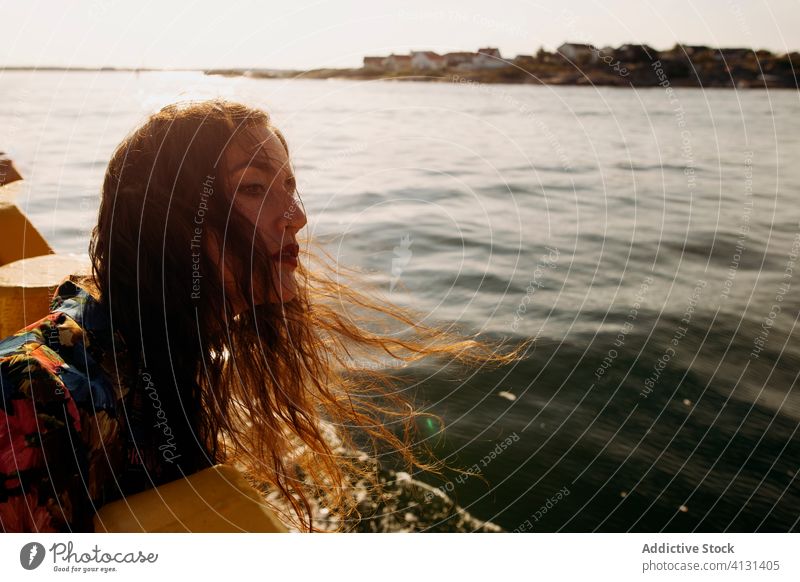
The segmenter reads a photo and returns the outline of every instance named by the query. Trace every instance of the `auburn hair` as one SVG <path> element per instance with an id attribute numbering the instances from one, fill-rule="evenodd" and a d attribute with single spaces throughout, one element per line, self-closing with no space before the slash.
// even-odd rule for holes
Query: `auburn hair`
<path id="1" fill-rule="evenodd" d="M 338 264 L 311 240 L 302 240 L 295 298 L 285 302 L 259 303 L 253 299 L 253 281 L 277 288 L 268 250 L 254 231 L 254 225 L 233 206 L 224 153 L 238 140 L 250 139 L 248 129 L 263 124 L 274 132 L 289 153 L 285 138 L 263 110 L 221 99 L 170 104 L 151 116 L 116 147 L 105 174 L 97 224 L 91 237 L 92 284 L 96 287 L 100 304 L 108 310 L 113 330 L 119 331 L 135 364 L 157 391 L 176 442 L 177 461 L 164 464 L 162 482 L 178 478 L 219 462 L 239 467 L 253 483 L 281 491 L 294 511 L 283 517 L 302 530 L 315 531 L 310 496 L 321 497 L 327 507 L 348 519 L 357 509 L 348 487 L 353 475 L 379 489 L 377 473 L 348 452 L 367 449 L 370 454 L 397 453 L 406 466 L 439 473 L 443 466 L 420 436 L 422 414 L 403 393 L 401 378 L 386 361 L 409 363 L 431 356 L 472 366 L 497 365 L 515 361 L 528 345 L 510 349 L 432 325 L 422 324 L 418 315 L 387 300 L 358 271 Z M 247 299 L 248 309 L 236 314 L 230 289 L 225 289 L 222 260 L 209 250 L 211 244 L 224 249 L 224 266 L 236 274 L 236 294 Z"/>

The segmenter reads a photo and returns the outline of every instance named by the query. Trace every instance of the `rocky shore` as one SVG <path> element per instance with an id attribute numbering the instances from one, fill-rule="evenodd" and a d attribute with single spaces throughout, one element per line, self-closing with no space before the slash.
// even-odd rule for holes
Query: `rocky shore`
<path id="1" fill-rule="evenodd" d="M 798 88 L 797 70 L 800 66 L 800 53 L 775 54 L 769 51 L 743 48 L 714 48 L 703 46 L 676 45 L 672 49 L 660 51 L 646 45 L 626 45 L 616 48 L 607 47 L 600 49 L 587 45 L 573 45 L 580 48 L 569 54 L 540 50 L 534 55 L 519 55 L 490 68 L 472 68 L 444 66 L 440 68 L 420 68 L 409 65 L 379 68 L 370 66 L 342 69 L 327 68 L 306 70 L 216 69 L 204 71 L 210 75 L 243 76 L 258 78 L 343 79 L 362 80 L 389 80 L 419 82 L 456 82 L 463 78 L 474 82 L 552 85 L 574 85 L 632 87 L 655 87 L 664 84 L 662 70 L 672 87 L 739 88 Z"/>

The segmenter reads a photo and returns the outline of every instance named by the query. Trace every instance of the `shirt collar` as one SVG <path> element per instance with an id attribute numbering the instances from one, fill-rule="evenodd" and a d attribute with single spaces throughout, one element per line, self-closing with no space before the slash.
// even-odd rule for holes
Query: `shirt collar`
<path id="1" fill-rule="evenodd" d="M 50 312 L 57 312 L 62 313 L 74 320 L 78 326 L 87 331 L 95 343 L 100 343 L 104 350 L 110 350 L 119 351 L 125 347 L 119 332 L 112 338 L 110 322 L 106 309 L 101 304 L 87 289 L 68 277 L 56 289 L 50 304 Z"/>

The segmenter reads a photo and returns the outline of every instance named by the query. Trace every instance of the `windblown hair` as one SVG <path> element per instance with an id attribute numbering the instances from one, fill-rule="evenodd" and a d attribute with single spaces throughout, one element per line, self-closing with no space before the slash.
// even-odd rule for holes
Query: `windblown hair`
<path id="1" fill-rule="evenodd" d="M 114 331 L 119 331 L 138 370 L 155 386 L 176 442 L 177 460 L 164 465 L 155 486 L 220 462 L 237 465 L 254 483 L 282 492 L 294 510 L 289 518 L 300 529 L 315 531 L 309 498 L 323 495 L 326 506 L 343 516 L 353 515 L 355 503 L 347 488 L 349 473 L 378 486 L 374 471 L 343 452 L 371 446 L 373 455 L 386 448 L 410 466 L 437 472 L 442 466 L 418 436 L 421 415 L 399 388 L 400 378 L 380 365 L 388 358 L 409 363 L 431 355 L 473 366 L 504 364 L 517 359 L 523 347 L 501 353 L 500 346 L 420 323 L 416 315 L 373 293 L 359 273 L 334 264 L 322 250 L 303 249 L 296 273 L 298 292 L 291 301 L 266 303 L 254 300 L 256 283 L 278 289 L 268 250 L 248 218 L 236 211 L 224 153 L 239 140 L 250 139 L 248 129 L 263 124 L 274 132 L 289 153 L 287 142 L 264 111 L 224 100 L 170 104 L 154 114 L 119 145 L 111 158 L 104 180 L 98 221 L 91 238 L 92 277 L 101 305 L 108 310 Z M 237 276 L 235 294 L 246 299 L 248 309 L 235 313 L 232 290 L 224 285 L 223 264 Z"/>

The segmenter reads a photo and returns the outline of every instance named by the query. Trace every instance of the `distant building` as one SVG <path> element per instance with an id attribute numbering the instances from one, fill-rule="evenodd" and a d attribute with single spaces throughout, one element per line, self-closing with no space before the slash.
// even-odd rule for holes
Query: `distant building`
<path id="1" fill-rule="evenodd" d="M 653 48 L 645 44 L 623 44 L 612 53 L 615 58 L 624 63 L 646 63 L 658 60 L 659 53 Z"/>
<path id="2" fill-rule="evenodd" d="M 477 69 L 484 69 L 497 68 L 507 66 L 507 64 L 502 58 L 499 49 L 492 47 L 480 48 L 477 54 L 473 58 L 473 67 Z"/>
<path id="3" fill-rule="evenodd" d="M 676 44 L 673 48 L 661 54 L 671 58 L 685 58 L 699 55 L 699 54 L 711 51 L 711 50 L 708 46 L 700 45 L 688 45 Z"/>
<path id="4" fill-rule="evenodd" d="M 411 55 L 400 55 L 390 54 L 385 60 L 385 69 L 389 71 L 398 71 L 411 69 Z"/>
<path id="5" fill-rule="evenodd" d="M 709 46 L 703 45 L 680 45 L 687 53 L 691 55 L 706 52 L 711 50 Z"/>
<path id="6" fill-rule="evenodd" d="M 605 55 L 613 56 L 615 53 L 617 49 L 609 45 L 607 45 L 599 49 L 600 53 L 604 56 Z"/>
<path id="7" fill-rule="evenodd" d="M 679 67 L 673 74 L 680 74 L 685 68 L 687 76 L 693 67 L 693 63 L 698 63 L 704 60 L 714 60 L 714 50 L 706 46 L 700 45 L 686 45 L 676 44 L 674 47 L 666 51 L 661 51 L 659 55 L 659 60 L 666 63 L 672 63 Z M 678 66 L 677 63 L 683 63 Z"/>
<path id="8" fill-rule="evenodd" d="M 469 52 L 452 52 L 444 55 L 447 68 L 464 69 L 470 69 L 474 68 L 473 61 L 477 53 Z"/>
<path id="9" fill-rule="evenodd" d="M 491 69 L 509 66 L 507 62 L 502 59 L 499 49 L 492 47 L 485 47 L 476 52 L 453 52 L 441 55 L 433 51 L 411 51 L 409 55 L 402 55 L 392 54 L 386 57 L 373 56 L 363 57 L 363 69 L 371 71 L 404 71 L 408 70 L 425 71 L 436 71 L 446 69 L 468 70 Z M 534 57 L 527 55 L 520 55 L 525 59 L 532 61 Z"/>
<path id="10" fill-rule="evenodd" d="M 598 51 L 592 44 L 570 43 L 565 43 L 558 47 L 557 52 L 571 61 L 578 63 L 595 63 L 598 59 Z"/>
<path id="11" fill-rule="evenodd" d="M 432 51 L 412 51 L 410 56 L 412 68 L 418 70 L 440 70 L 446 67 L 446 61 L 445 57 Z"/>
<path id="12" fill-rule="evenodd" d="M 520 54 L 515 57 L 513 61 L 514 64 L 520 67 L 532 66 L 532 65 L 536 64 L 537 60 L 536 56 L 530 55 Z"/>
<path id="13" fill-rule="evenodd" d="M 716 60 L 722 60 L 723 58 L 727 61 L 734 60 L 746 60 L 754 56 L 754 52 L 753 49 L 747 48 L 721 48 L 716 51 L 715 56 Z"/>
<path id="14" fill-rule="evenodd" d="M 364 57 L 363 62 L 363 68 L 369 70 L 373 71 L 377 71 L 384 70 L 385 66 L 386 57 Z"/>
<path id="15" fill-rule="evenodd" d="M 554 54 L 549 52 L 544 49 L 544 47 L 540 47 L 536 54 L 536 58 L 538 62 L 543 63 L 547 63 L 552 62 L 555 56 Z"/>

